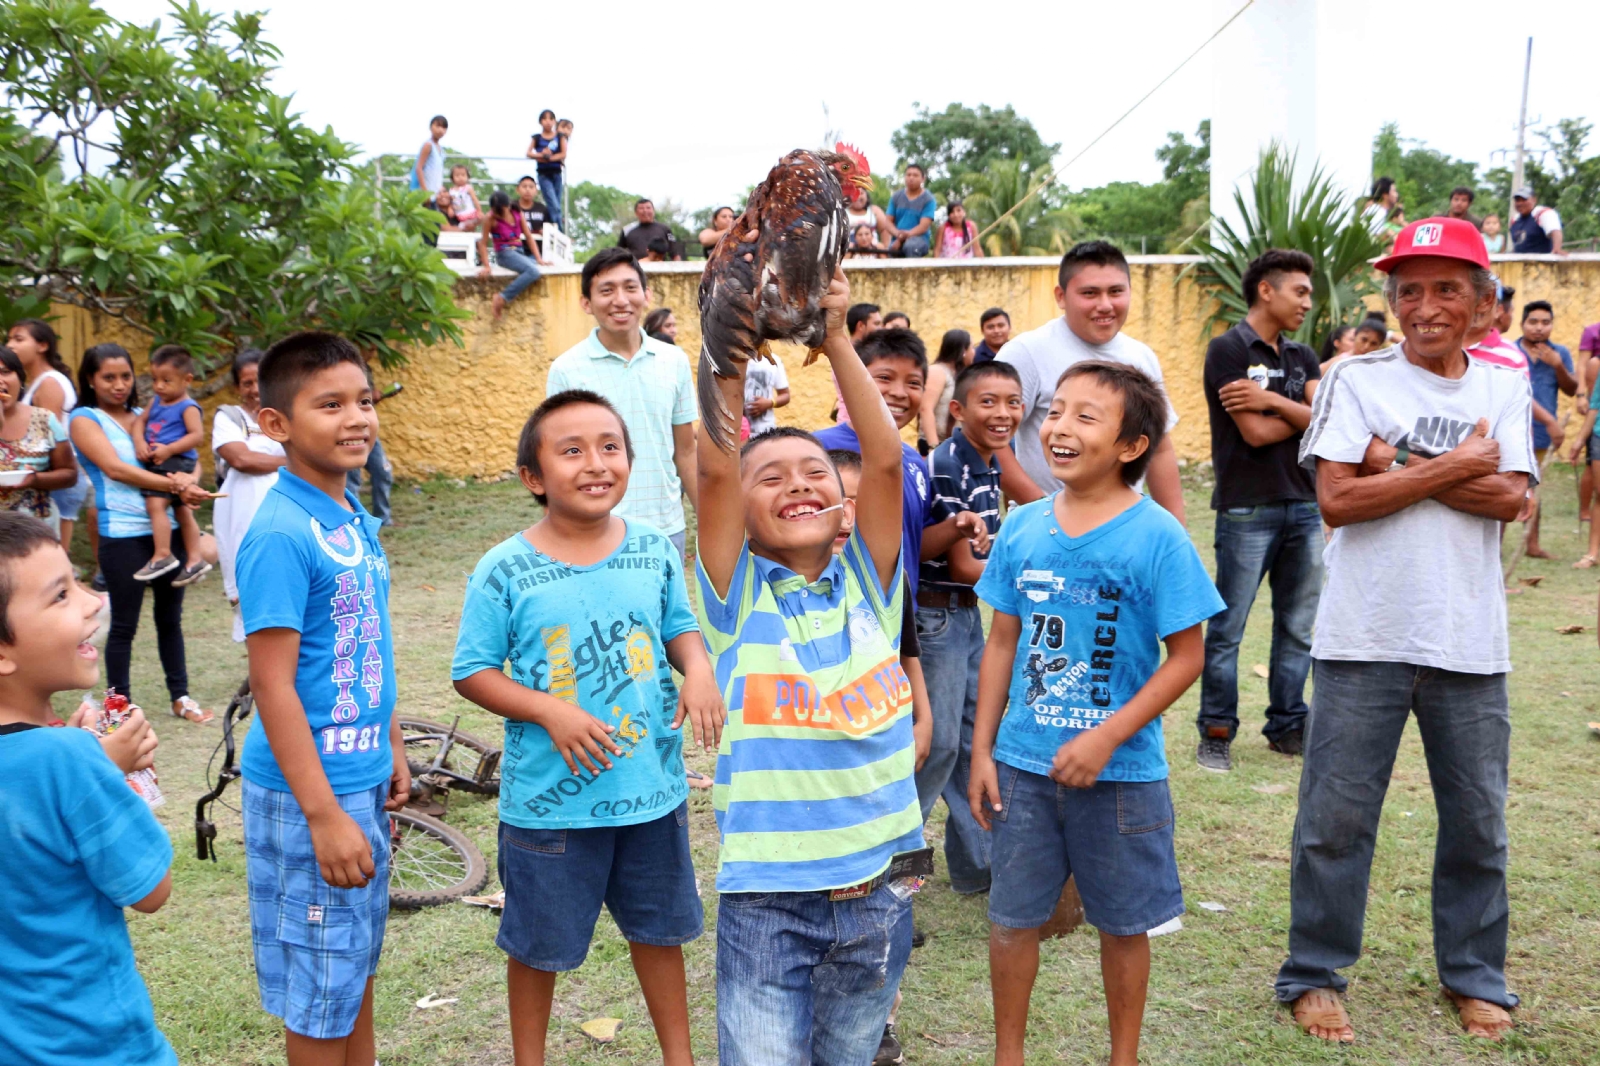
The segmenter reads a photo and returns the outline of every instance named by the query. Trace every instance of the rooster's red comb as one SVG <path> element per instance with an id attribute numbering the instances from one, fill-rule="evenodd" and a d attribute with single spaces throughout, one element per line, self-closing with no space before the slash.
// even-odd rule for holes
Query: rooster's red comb
<path id="1" fill-rule="evenodd" d="M 864 174 L 870 174 L 870 168 L 867 158 L 855 146 L 842 142 L 837 142 L 835 148 L 836 153 L 849 157 Z"/>

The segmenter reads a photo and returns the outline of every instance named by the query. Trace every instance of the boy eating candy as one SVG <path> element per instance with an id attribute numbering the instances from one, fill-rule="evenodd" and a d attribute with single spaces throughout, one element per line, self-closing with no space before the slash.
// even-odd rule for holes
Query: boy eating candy
<path id="1" fill-rule="evenodd" d="M 99 662 L 94 643 L 101 601 L 76 582 L 68 556 L 45 523 L 13 511 L 0 515 L 0 779 L 5 782 L 5 803 L 0 805 L 0 836 L 8 845 L 0 871 L 0 973 L 6 974 L 5 1004 L 0 1009 L 0 1062 L 28 1066 L 70 1062 L 87 1066 L 176 1066 L 177 1057 L 155 1023 L 151 1001 L 136 966 L 122 908 L 153 913 L 170 895 L 172 850 L 166 832 L 90 732 L 76 728 L 46 728 L 54 719 L 49 698 L 56 692 L 87 689 L 97 682 Z M 149 725 L 136 716 L 114 734 L 149 735 Z"/>
<path id="2" fill-rule="evenodd" d="M 901 567 L 901 441 L 844 329 L 849 290 L 842 272 L 836 272 L 826 297 L 827 336 L 823 346 L 860 443 L 862 470 L 854 529 L 840 557 L 831 552 L 845 507 L 839 475 L 815 436 L 785 426 L 748 441 L 738 454 L 722 451 L 700 429 L 699 615 L 729 712 L 719 751 L 713 800 L 720 832 L 717 997 L 719 1052 L 723 1066 L 807 1060 L 817 1066 L 863 1066 L 876 1052 L 911 946 L 909 894 L 897 879 L 922 868 L 906 854 L 923 848 L 914 782 L 910 686 L 897 658 L 903 601 Z M 739 410 L 743 397 L 743 374 L 716 380 L 727 410 Z"/>
<path id="3" fill-rule="evenodd" d="M 980 673 L 969 795 L 972 816 L 993 835 L 990 954 L 998 1066 L 1021 1066 L 1030 992 L 1039 966 L 1039 928 L 1051 917 L 1068 876 L 1075 875 L 1087 920 L 1100 931 L 1101 965 L 1110 1022 L 1111 1066 L 1135 1066 L 1150 965 L 1147 932 L 1179 916 L 1184 908 L 1173 846 L 1173 817 L 1160 716 L 1198 677 L 1204 663 L 1201 623 L 1225 607 L 1182 525 L 1134 488 L 1166 430 L 1168 407 L 1159 386 L 1139 369 L 1115 362 L 1083 361 L 1063 373 L 1042 426 L 1041 441 L 1060 492 L 1010 512 L 975 590 L 995 609 Z"/>
<path id="4" fill-rule="evenodd" d="M 373 985 L 388 914 L 390 823 L 385 811 L 399 809 L 409 797 L 410 777 L 394 713 L 396 694 L 392 630 L 387 607 L 390 576 L 377 521 L 345 487 L 348 473 L 365 465 L 379 426 L 365 364 L 354 344 L 330 333 L 301 332 L 273 344 L 259 364 L 260 429 L 284 447 L 288 462 L 263 500 L 238 552 L 236 573 L 257 713 L 242 755 L 242 809 L 254 957 L 263 1008 L 283 1020 L 289 1065 L 374 1062 Z"/>
<path id="5" fill-rule="evenodd" d="M 633 449 L 627 428 L 613 404 L 595 392 L 571 389 L 548 397 L 525 423 L 516 458 L 522 483 L 547 510 L 543 519 L 488 551 L 469 579 L 451 675 L 461 696 L 507 719 L 501 779 L 498 861 L 505 902 L 497 944 L 506 953 L 513 1050 L 518 1064 L 543 1064 L 556 974 L 583 964 L 603 901 L 625 936 L 667 1066 L 692 1064 L 683 945 L 703 932 L 703 915 L 690 854 L 681 725 L 687 714 L 706 749 L 717 746 L 724 709 L 689 603 L 679 553 L 667 534 L 648 524 L 612 514 L 627 492 Z M 681 696 L 671 678 L 674 666 L 685 676 Z"/>

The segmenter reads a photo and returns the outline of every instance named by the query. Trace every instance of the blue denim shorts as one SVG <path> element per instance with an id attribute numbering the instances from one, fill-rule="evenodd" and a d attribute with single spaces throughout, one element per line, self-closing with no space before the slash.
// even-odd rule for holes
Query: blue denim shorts
<path id="1" fill-rule="evenodd" d="M 558 830 L 521 828 L 502 821 L 499 825 L 497 866 L 506 898 L 496 943 L 509 957 L 533 969 L 555 973 L 577 969 L 586 957 L 603 902 L 627 941 L 654 946 L 677 946 L 701 936 L 704 927 L 703 910 L 696 886 L 687 830 L 688 806 L 686 801 L 670 814 L 644 823 Z"/>
<path id="2" fill-rule="evenodd" d="M 1116 936 L 1138 935 L 1181 915 L 1185 909 L 1177 870 L 1173 838 L 1174 814 L 1167 782 L 1099 782 L 1089 789 L 1065 788 L 1047 777 L 1000 763 L 998 767 L 1002 811 L 992 814 L 993 844 L 989 918 L 994 924 L 1010 928 L 1036 928 L 1050 919 L 1069 874 L 1075 876 L 1087 921 L 1102 932 Z"/>
<path id="3" fill-rule="evenodd" d="M 371 845 L 375 874 L 364 888 L 335 888 L 322 878 L 305 818 L 292 793 L 267 789 L 246 780 L 242 782 L 242 804 L 252 941 L 262 1008 L 281 1019 L 290 1031 L 316 1040 L 348 1037 L 354 1028 L 369 977 L 377 972 L 388 911 L 390 823 L 384 808 L 389 784 L 337 797 L 342 809 L 364 830 Z"/>
<path id="4" fill-rule="evenodd" d="M 80 468 L 77 481 L 69 487 L 52 491 L 50 495 L 56 505 L 61 521 L 76 521 L 92 491 L 92 485 L 86 473 Z"/>

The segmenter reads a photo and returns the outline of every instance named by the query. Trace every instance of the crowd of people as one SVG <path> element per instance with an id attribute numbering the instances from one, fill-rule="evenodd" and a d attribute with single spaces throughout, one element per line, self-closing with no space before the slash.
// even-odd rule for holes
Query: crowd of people
<path id="1" fill-rule="evenodd" d="M 841 271 L 823 301 L 837 421 L 811 430 L 776 423 L 791 390 L 781 365 L 756 360 L 716 386 L 745 423 L 736 451 L 712 443 L 670 309 L 650 310 L 649 279 L 630 246 L 603 249 L 583 265 L 580 303 L 595 327 L 552 365 L 511 458 L 543 516 L 486 552 L 467 583 L 450 676 L 460 696 L 506 720 L 498 847 L 512 1047 L 518 1062 L 542 1063 L 557 975 L 583 965 L 602 905 L 622 931 L 668 1066 L 692 1062 L 683 947 L 705 928 L 688 833 L 686 743 L 716 751 L 718 1048 L 725 1065 L 899 1063 L 900 978 L 919 939 L 911 902 L 935 868 L 923 828 L 942 799 L 947 872 L 956 893 L 987 894 L 996 1063 L 1021 1064 L 1041 938 L 1071 876 L 1099 939 L 1113 1066 L 1136 1063 L 1155 936 L 1184 914 L 1162 715 L 1199 680 L 1198 765 L 1227 773 L 1239 724 L 1239 645 L 1262 578 L 1272 587 L 1273 635 L 1264 734 L 1272 752 L 1304 759 L 1291 858 L 1289 935 L 1275 995 L 1314 1038 L 1353 1041 L 1341 971 L 1357 961 L 1382 799 L 1407 717 L 1417 715 L 1439 814 L 1433 912 L 1437 974 L 1469 1035 L 1498 1040 L 1519 1001 L 1505 983 L 1509 649 L 1499 547 L 1505 524 L 1535 516 L 1542 448 L 1560 448 L 1556 392 L 1586 400 L 1574 448 L 1600 469 L 1600 323 L 1585 332 L 1579 362 L 1549 339 L 1555 312 L 1544 300 L 1523 305 L 1519 341 L 1503 339 L 1513 310 L 1476 226 L 1456 217 L 1409 223 L 1378 263 L 1399 341 L 1380 317 L 1340 332 L 1324 358 L 1291 338 L 1311 309 L 1314 263 L 1301 251 L 1267 250 L 1245 272 L 1246 317 L 1209 343 L 1204 372 L 1215 480 L 1215 579 L 1190 540 L 1160 359 L 1124 331 L 1133 290 L 1126 257 L 1105 241 L 1075 245 L 1057 268 L 1058 318 L 1019 334 L 1002 307 L 943 337 L 933 362 L 907 315 L 852 301 Z M 141 716 L 95 751 L 79 729 L 52 730 L 51 694 L 96 684 L 99 601 L 77 583 L 60 538 L 93 486 L 98 563 L 111 597 L 106 680 L 126 694 L 132 636 L 149 586 L 173 714 L 207 717 L 187 692 L 181 623 L 184 586 L 204 576 L 208 544 L 191 538 L 200 432 L 188 352 L 153 354 L 154 399 L 142 405 L 129 353 L 110 343 L 88 349 L 73 383 L 47 324 L 27 320 L 0 351 L 0 461 L 11 470 L 0 534 L 0 773 L 22 796 L 5 817 L 29 824 L 0 875 L 10 906 L 0 944 L 19 1009 L 0 1042 L 11 1061 L 174 1062 L 137 974 L 120 908 L 159 909 L 171 889 L 171 844 L 121 774 L 147 764 L 155 742 Z M 307 331 L 233 360 L 239 402 L 215 413 L 210 441 L 222 479 L 215 543 L 259 711 L 244 748 L 242 809 L 255 967 L 263 1008 L 283 1021 L 289 1063 L 374 1061 L 373 991 L 387 918 L 388 819 L 411 789 L 399 728 L 382 491 L 364 508 L 351 480 L 380 470 L 378 392 L 360 352 L 342 337 Z M 892 204 L 888 230 L 904 252 L 933 245 L 925 192 Z M 96 1009 L 82 960 L 92 955 L 123 991 L 118 1012 Z"/>
<path id="2" fill-rule="evenodd" d="M 1452 190 L 1444 217 L 1466 221 L 1478 230 L 1488 254 L 1568 254 L 1563 249 L 1562 221 L 1554 207 L 1539 204 L 1536 189 L 1525 183 L 1512 191 L 1512 218 L 1508 232 L 1503 230 L 1500 215 L 1491 212 L 1479 218 L 1471 212 L 1477 194 L 1468 186 L 1458 186 Z M 1362 217 L 1370 223 L 1379 225 L 1391 242 L 1406 225 L 1405 212 L 1398 187 L 1393 177 L 1383 176 L 1376 179 L 1362 211 Z"/>

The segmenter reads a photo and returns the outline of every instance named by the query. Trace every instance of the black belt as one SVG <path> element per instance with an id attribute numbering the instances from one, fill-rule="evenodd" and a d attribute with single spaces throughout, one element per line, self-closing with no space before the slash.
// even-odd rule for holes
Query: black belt
<path id="1" fill-rule="evenodd" d="M 939 609 L 969 608 L 978 606 L 978 598 L 973 590 L 954 590 L 950 591 L 926 589 L 919 589 L 915 599 L 918 606 Z"/>

